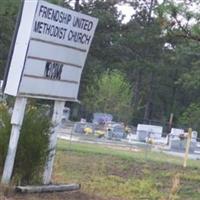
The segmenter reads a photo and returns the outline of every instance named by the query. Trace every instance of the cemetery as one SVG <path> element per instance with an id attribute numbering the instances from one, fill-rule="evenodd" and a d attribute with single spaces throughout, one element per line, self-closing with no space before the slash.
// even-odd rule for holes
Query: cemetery
<path id="1" fill-rule="evenodd" d="M 128 132 L 126 132 L 125 128 L 122 123 L 120 123 L 110 121 L 106 124 L 99 124 L 95 121 L 94 123 L 90 123 L 85 121 L 73 123 L 72 127 L 67 130 L 68 128 L 62 130 L 62 135 L 71 134 L 74 136 L 82 136 L 83 139 L 86 140 L 101 141 L 105 141 L 110 140 L 110 142 L 117 140 L 126 145 L 133 144 L 133 145 L 140 144 L 144 145 L 147 144 L 151 144 L 151 147 L 157 149 L 159 148 L 162 151 L 178 153 L 183 156 L 185 152 L 188 135 L 189 134 L 183 130 L 185 129 L 171 128 L 171 132 L 167 134 L 163 132 L 163 127 L 161 126 L 144 124 L 140 124 L 136 127 L 129 127 Z M 189 150 L 189 154 L 194 154 L 200 158 L 200 143 L 197 136 L 199 134 L 195 131 L 192 131 L 192 133 Z"/>
<path id="2" fill-rule="evenodd" d="M 0 200 L 137 200 L 141 199 L 158 200 L 200 200 L 200 164 L 200 130 L 199 63 L 200 55 L 199 51 L 200 33 L 199 2 L 194 0 L 174 1 L 138 0 L 134 1 L 114 0 L 92 0 L 88 1 L 80 0 L 0 0 L 0 7 L 0 193 Z"/>

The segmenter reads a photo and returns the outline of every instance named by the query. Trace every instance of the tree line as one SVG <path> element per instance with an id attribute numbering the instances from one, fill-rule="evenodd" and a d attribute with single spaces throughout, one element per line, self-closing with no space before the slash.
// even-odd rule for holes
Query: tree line
<path id="1" fill-rule="evenodd" d="M 153 0 L 91 0 L 85 1 L 57 0 L 48 1 L 67 7 L 71 9 L 75 6 L 78 11 L 98 18 L 99 22 L 88 56 L 86 64 L 84 68 L 81 80 L 79 96 L 81 103 L 80 105 L 68 103 L 75 110 L 79 107 L 79 117 L 89 117 L 92 112 L 108 112 L 114 115 L 115 119 L 136 125 L 138 123 L 152 123 L 156 122 L 167 124 L 171 113 L 173 113 L 173 126 L 180 127 L 191 127 L 196 130 L 200 129 L 199 121 L 200 117 L 200 95 L 198 94 L 200 87 L 200 49 L 199 45 L 200 39 L 200 15 L 198 12 L 199 4 L 199 0 L 191 0 L 179 1 L 165 0 L 161 1 Z M 3 74 L 14 27 L 20 0 L 2 0 L 0 8 L 0 75 L 3 79 Z M 133 8 L 132 18 L 126 23 L 123 22 L 124 16 L 116 6 L 120 4 L 127 4 Z"/>

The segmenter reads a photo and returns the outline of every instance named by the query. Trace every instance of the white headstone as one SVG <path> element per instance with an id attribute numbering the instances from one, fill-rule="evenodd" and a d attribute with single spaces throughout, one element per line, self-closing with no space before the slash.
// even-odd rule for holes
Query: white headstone
<path id="1" fill-rule="evenodd" d="M 161 138 L 163 129 L 163 127 L 154 125 L 138 124 L 136 133 L 138 140 L 143 141 L 147 140 L 145 139 L 148 138 Z"/>

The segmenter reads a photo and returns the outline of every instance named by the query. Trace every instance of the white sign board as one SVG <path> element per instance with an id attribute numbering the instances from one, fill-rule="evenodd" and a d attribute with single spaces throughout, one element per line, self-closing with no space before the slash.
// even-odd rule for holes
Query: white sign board
<path id="1" fill-rule="evenodd" d="M 21 22 L 18 31 L 17 37 L 6 84 L 5 93 L 10 95 L 17 96 L 41 98 L 56 100 L 76 101 L 78 93 L 81 75 L 89 49 L 98 21 L 97 19 L 71 10 L 54 5 L 44 1 L 33 1 L 25 0 L 23 9 Z"/>

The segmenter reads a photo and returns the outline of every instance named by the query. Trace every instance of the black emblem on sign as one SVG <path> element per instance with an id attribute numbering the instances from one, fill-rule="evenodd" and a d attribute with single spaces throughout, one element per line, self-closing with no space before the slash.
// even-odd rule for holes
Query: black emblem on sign
<path id="1" fill-rule="evenodd" d="M 62 71 L 63 65 L 64 64 L 53 62 L 47 62 L 45 68 L 44 76 L 47 78 L 51 79 L 60 80 L 61 78 Z"/>

